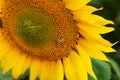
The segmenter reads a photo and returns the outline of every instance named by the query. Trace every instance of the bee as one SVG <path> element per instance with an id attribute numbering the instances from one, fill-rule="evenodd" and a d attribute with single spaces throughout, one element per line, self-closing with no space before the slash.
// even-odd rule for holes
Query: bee
<path id="1" fill-rule="evenodd" d="M 56 40 L 58 41 L 56 42 L 61 43 L 66 41 L 66 38 L 65 37 L 61 37 Z"/>

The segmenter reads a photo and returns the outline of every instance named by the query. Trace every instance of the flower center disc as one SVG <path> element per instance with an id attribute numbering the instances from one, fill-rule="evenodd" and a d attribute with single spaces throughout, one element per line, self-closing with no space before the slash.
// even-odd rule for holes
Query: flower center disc
<path id="1" fill-rule="evenodd" d="M 59 0 L 6 0 L 6 2 L 5 6 L 2 21 L 3 19 L 3 34 L 10 46 L 20 50 L 20 52 L 24 54 L 33 58 L 49 60 L 55 60 L 60 59 L 68 55 L 71 49 L 76 43 L 78 36 L 78 27 L 74 24 L 76 23 L 72 20 L 72 16 L 69 11 L 65 8 L 63 3 Z"/>
<path id="2" fill-rule="evenodd" d="M 48 44 L 51 40 L 53 37 L 51 36 L 55 34 L 52 33 L 54 33 L 54 29 L 55 27 L 50 23 L 53 23 L 49 20 L 49 16 L 48 18 L 46 14 L 45 16 L 45 12 L 44 14 L 42 13 L 38 13 L 38 12 L 27 9 L 22 9 L 18 14 L 15 19 L 14 22 L 15 20 L 15 28 L 14 32 L 15 30 L 17 35 L 18 33 L 18 35 L 21 39 L 22 41 L 23 39 L 24 44 L 27 43 L 28 45 L 29 46 L 33 48 L 40 48 Z"/>

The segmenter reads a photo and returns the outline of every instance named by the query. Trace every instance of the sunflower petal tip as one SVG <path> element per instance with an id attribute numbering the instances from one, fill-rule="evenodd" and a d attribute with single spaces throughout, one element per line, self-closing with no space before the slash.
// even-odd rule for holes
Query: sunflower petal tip
<path id="1" fill-rule="evenodd" d="M 119 41 L 118 41 L 114 43 L 113 42 L 113 46 L 117 44 Z"/>
<path id="2" fill-rule="evenodd" d="M 104 60 L 102 61 L 110 62 L 110 60 L 108 59 Z"/>
<path id="3" fill-rule="evenodd" d="M 112 48 L 114 50 L 111 52 L 116 52 L 118 51 Z"/>
<path id="4" fill-rule="evenodd" d="M 118 42 L 118 41 L 114 43 L 113 42 L 112 46 L 116 45 Z M 114 48 L 113 51 L 113 52 L 117 52 Z"/>
<path id="5" fill-rule="evenodd" d="M 101 8 L 98 8 L 98 10 L 103 10 L 103 7 L 99 7 Z"/>
<path id="6" fill-rule="evenodd" d="M 113 21 L 109 21 L 109 25 L 110 24 L 116 25 L 115 24 Z"/>
<path id="7" fill-rule="evenodd" d="M 114 31 L 115 29 L 116 28 L 110 27 L 109 28 L 110 32 Z"/>
<path id="8" fill-rule="evenodd" d="M 100 34 L 105 34 L 111 32 L 115 30 L 113 27 L 107 27 L 107 30 L 103 33 Z"/>
<path id="9" fill-rule="evenodd" d="M 94 72 L 91 74 L 90 75 L 95 79 L 93 80 L 97 80 L 97 77 Z"/>

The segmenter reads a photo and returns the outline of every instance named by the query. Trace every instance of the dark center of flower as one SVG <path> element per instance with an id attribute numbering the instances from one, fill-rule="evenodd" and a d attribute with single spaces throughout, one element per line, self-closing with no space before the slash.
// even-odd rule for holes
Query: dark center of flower
<path id="1" fill-rule="evenodd" d="M 70 49 L 71 51 L 73 46 L 77 44 L 76 43 L 78 36 L 78 28 L 75 23 L 69 10 L 66 9 L 64 3 L 60 0 L 6 0 L 5 8 L 2 20 L 3 20 L 3 35 L 5 36 L 6 40 L 12 48 L 19 50 L 19 52 L 20 52 L 30 57 L 38 59 L 53 60 L 61 59 L 62 58 L 69 55 Z"/>
<path id="2" fill-rule="evenodd" d="M 16 17 L 15 21 L 14 19 L 15 23 L 15 30 L 18 35 L 18 37 L 19 35 L 22 41 L 23 39 L 23 42 L 28 44 L 29 46 L 33 47 L 37 47 L 37 48 L 41 47 L 45 45 L 50 41 L 51 41 L 53 33 L 54 33 L 54 27 L 51 23 L 51 21 L 49 21 L 49 19 L 45 14 L 39 13 L 35 11 L 28 9 L 22 9 L 18 14 Z"/>

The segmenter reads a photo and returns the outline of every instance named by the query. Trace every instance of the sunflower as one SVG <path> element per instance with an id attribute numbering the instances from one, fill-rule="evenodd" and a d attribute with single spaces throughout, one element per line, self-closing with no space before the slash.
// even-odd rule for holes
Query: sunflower
<path id="1" fill-rule="evenodd" d="M 91 57 L 95 58 L 100 60 L 109 61 L 106 57 L 103 52 L 115 52 L 115 50 L 111 48 L 114 45 L 101 37 L 100 34 L 104 34 L 110 32 L 114 30 L 112 27 L 107 27 L 104 25 L 110 24 L 114 24 L 113 22 L 105 19 L 97 15 L 93 14 L 92 13 L 96 11 L 101 10 L 88 5 L 87 4 L 91 1 L 89 0 L 0 0 L 0 55 L 1 67 L 3 70 L 3 74 L 11 70 L 12 76 L 16 79 L 17 79 L 29 69 L 30 71 L 30 80 L 34 80 L 38 77 L 42 80 L 63 80 L 64 76 L 69 80 L 88 80 L 88 73 L 92 76 L 96 79 L 97 79 L 92 69 Z"/>

